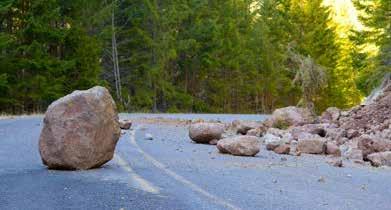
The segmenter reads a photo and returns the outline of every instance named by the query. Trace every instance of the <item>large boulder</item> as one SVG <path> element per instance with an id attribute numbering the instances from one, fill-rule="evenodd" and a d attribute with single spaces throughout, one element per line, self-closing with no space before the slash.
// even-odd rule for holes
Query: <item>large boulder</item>
<path id="1" fill-rule="evenodd" d="M 293 106 L 283 108 L 275 110 L 272 115 L 268 120 L 269 124 L 273 127 L 284 129 L 289 127 L 290 126 L 298 126 L 306 124 L 312 123 L 315 121 L 315 117 L 311 111 L 307 109 L 303 108 L 300 108 Z"/>
<path id="2" fill-rule="evenodd" d="M 253 136 L 235 136 L 237 137 L 226 138 L 221 140 L 217 143 L 217 147 L 220 152 L 223 153 L 227 153 L 238 156 L 255 156 L 260 150 L 260 143 L 258 138 Z"/>
<path id="3" fill-rule="evenodd" d="M 317 135 L 311 134 L 301 134 L 303 135 L 299 136 L 298 142 L 298 146 L 297 148 L 300 152 L 310 154 L 321 154 L 325 152 L 325 147 L 326 139 L 321 137 Z"/>
<path id="4" fill-rule="evenodd" d="M 224 128 L 225 128 L 224 124 L 218 123 L 213 123 L 201 122 L 199 123 L 195 123 L 191 125 L 190 124 L 189 132 L 189 136 L 194 142 L 208 144 L 210 141 L 215 140 L 220 140 L 222 137 L 223 132 L 224 134 Z"/>
<path id="5" fill-rule="evenodd" d="M 104 164 L 113 158 L 114 151 L 121 132 L 118 120 L 118 116 L 115 103 L 112 98 L 108 90 L 102 87 L 96 87 L 83 91 L 76 91 L 52 103 L 48 108 L 44 118 L 44 126 L 41 133 L 39 144 L 39 150 L 43 163 L 51 169 L 79 170 L 95 168 Z"/>

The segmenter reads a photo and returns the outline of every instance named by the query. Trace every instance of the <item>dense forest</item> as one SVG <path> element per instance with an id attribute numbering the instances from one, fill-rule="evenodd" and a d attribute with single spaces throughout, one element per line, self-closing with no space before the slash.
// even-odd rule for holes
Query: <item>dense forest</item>
<path id="1" fill-rule="evenodd" d="M 387 72 L 391 72 L 391 0 L 297 0 L 87 0 L 0 0 L 0 112 L 13 113 L 43 112 L 52 101 L 77 89 L 86 89 L 96 85 L 102 85 L 109 88 L 122 111 L 133 112 L 183 112 L 268 113 L 279 106 L 297 105 L 310 107 L 319 112 L 330 106 L 346 108 L 359 104 L 363 99 Z"/>

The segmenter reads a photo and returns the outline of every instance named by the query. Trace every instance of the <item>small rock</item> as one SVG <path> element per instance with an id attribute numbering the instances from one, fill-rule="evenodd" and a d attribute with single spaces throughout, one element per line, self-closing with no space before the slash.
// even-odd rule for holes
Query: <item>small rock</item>
<path id="1" fill-rule="evenodd" d="M 247 134 L 250 130 L 252 134 L 257 134 L 261 135 L 263 126 L 263 123 L 259 122 L 251 121 L 243 121 L 235 120 L 232 124 L 236 129 L 236 133 L 238 134 L 247 135 Z M 254 135 L 254 136 L 258 136 L 259 135 Z"/>
<path id="2" fill-rule="evenodd" d="M 372 135 L 363 135 L 358 138 L 358 148 L 362 150 L 363 156 L 365 158 L 370 154 L 380 152 L 390 151 L 391 149 L 391 141 L 389 140 L 384 139 L 380 137 Z"/>
<path id="3" fill-rule="evenodd" d="M 228 153 L 233 155 L 242 156 L 255 156 L 260 150 L 260 143 L 258 138 L 253 136 L 238 136 L 236 137 L 223 139 L 218 142 L 217 145 L 218 150 L 222 153 Z"/>
<path id="4" fill-rule="evenodd" d="M 212 140 L 218 140 L 222 138 L 222 135 L 224 131 L 224 124 L 218 123 L 206 123 L 202 122 L 200 123 L 196 123 L 191 125 L 189 129 L 189 136 L 194 142 L 199 143 L 203 143 L 207 144 Z"/>
<path id="5" fill-rule="evenodd" d="M 154 139 L 152 134 L 146 133 L 145 135 L 145 139 L 148 140 L 153 140 Z"/>
<path id="6" fill-rule="evenodd" d="M 272 115 L 268 121 L 273 125 L 271 126 L 276 128 L 285 129 L 292 125 L 296 126 L 298 125 L 302 125 L 311 123 L 315 121 L 315 118 L 311 112 L 307 109 L 290 106 L 291 107 L 287 107 L 275 110 Z"/>
<path id="7" fill-rule="evenodd" d="M 331 142 L 327 142 L 326 145 L 326 154 L 336 156 L 341 156 L 341 152 L 339 148 L 335 143 Z"/>
<path id="8" fill-rule="evenodd" d="M 320 178 L 319 176 L 318 182 L 324 183 L 325 181 L 325 177 L 321 176 Z"/>
<path id="9" fill-rule="evenodd" d="M 303 153 L 314 154 L 320 154 L 324 153 L 325 149 L 325 145 L 326 139 L 321 137 L 317 135 L 309 134 L 305 135 L 303 135 L 299 137 L 298 144 L 298 150 Z"/>
<path id="10" fill-rule="evenodd" d="M 371 163 L 372 165 L 377 167 L 382 166 L 391 166 L 391 151 L 386 151 L 388 152 L 383 152 L 375 153 L 368 155 L 367 158 Z"/>
<path id="11" fill-rule="evenodd" d="M 266 144 L 266 149 L 269 150 L 273 150 L 280 145 L 288 144 L 289 142 L 289 140 L 273 134 L 269 133 L 268 133 L 262 137 L 262 141 Z"/>
<path id="12" fill-rule="evenodd" d="M 336 159 L 331 159 L 327 161 L 327 163 L 335 167 L 343 167 L 343 162 L 341 158 L 334 158 Z"/>
<path id="13" fill-rule="evenodd" d="M 217 144 L 219 140 L 215 139 L 212 140 L 208 143 L 211 145 L 217 145 Z"/>
<path id="14" fill-rule="evenodd" d="M 323 112 L 321 116 L 321 121 L 326 122 L 334 122 L 338 121 L 339 117 L 340 119 L 341 114 L 341 110 L 335 107 L 331 107 L 327 109 L 325 109 L 327 110 Z"/>
<path id="15" fill-rule="evenodd" d="M 290 152 L 290 146 L 286 144 L 282 144 L 282 145 L 277 146 L 273 151 L 278 154 L 289 154 Z"/>
<path id="16" fill-rule="evenodd" d="M 130 120 L 119 120 L 119 124 L 121 129 L 125 130 L 129 130 L 130 129 L 132 125 L 132 121 Z"/>

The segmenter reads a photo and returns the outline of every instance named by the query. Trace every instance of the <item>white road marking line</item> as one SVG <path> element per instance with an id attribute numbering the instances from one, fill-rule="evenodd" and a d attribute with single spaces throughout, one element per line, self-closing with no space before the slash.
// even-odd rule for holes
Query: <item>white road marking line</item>
<path id="1" fill-rule="evenodd" d="M 155 186 L 151 183 L 144 179 L 136 173 L 134 171 L 127 162 L 123 159 L 117 154 L 115 154 L 114 157 L 114 159 L 120 166 L 122 168 L 129 173 L 133 182 L 133 184 L 135 184 L 137 188 L 142 190 L 148 192 L 152 193 L 157 194 L 160 192 L 159 188 Z"/>
<path id="2" fill-rule="evenodd" d="M 211 200 L 215 203 L 223 206 L 230 209 L 236 210 L 240 210 L 242 208 L 237 207 L 221 198 L 218 197 L 202 189 L 202 188 L 181 176 L 169 169 L 162 163 L 155 159 L 150 155 L 143 151 L 139 145 L 137 143 L 135 139 L 135 133 L 137 129 L 135 128 L 131 131 L 130 136 L 130 140 L 131 142 L 140 153 L 143 154 L 146 159 L 150 161 L 153 165 L 161 170 L 179 182 L 180 182 L 186 186 L 199 193 Z"/>

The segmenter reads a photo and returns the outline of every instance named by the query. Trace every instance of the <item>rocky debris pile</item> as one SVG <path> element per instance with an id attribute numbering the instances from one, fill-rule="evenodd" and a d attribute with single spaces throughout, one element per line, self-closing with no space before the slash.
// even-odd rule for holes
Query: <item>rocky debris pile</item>
<path id="1" fill-rule="evenodd" d="M 102 87 L 96 87 L 83 91 L 76 91 L 71 94 L 59 99 L 51 104 L 48 108 L 44 118 L 44 126 L 40 135 L 39 150 L 43 162 L 49 169 L 61 169 L 72 170 L 89 169 L 99 167 L 109 161 L 113 158 L 115 148 L 121 132 L 115 103 L 107 89 Z"/>
<path id="2" fill-rule="evenodd" d="M 215 144 L 218 142 L 215 142 L 221 139 L 225 129 L 225 125 L 221 123 L 217 123 L 199 122 L 200 123 L 195 123 L 190 125 L 189 132 L 189 136 L 194 142 L 199 143 L 207 144 L 212 143 L 210 144 Z"/>
<path id="3" fill-rule="evenodd" d="M 235 137 L 225 138 L 219 141 L 218 140 L 217 146 L 218 150 L 222 153 L 227 153 L 238 156 L 255 156 L 260 150 L 260 142 L 258 138 L 253 136 L 237 136 Z"/>
<path id="4" fill-rule="evenodd" d="M 391 150 L 391 81 L 387 85 L 383 84 L 382 94 L 377 95 L 376 99 L 371 99 L 371 103 L 367 103 L 356 107 L 348 111 L 342 111 L 334 107 L 329 108 L 317 119 L 307 116 L 310 112 L 290 107 L 276 110 L 270 119 L 264 123 L 270 126 L 263 138 L 267 149 L 272 150 L 281 155 L 281 150 L 274 150 L 279 146 L 290 147 L 290 154 L 299 154 L 303 153 L 314 154 L 322 154 L 336 156 L 341 156 L 345 159 L 350 159 L 356 162 L 365 161 L 369 161 L 375 166 L 387 165 L 391 167 L 391 155 L 389 154 Z M 275 128 L 282 128 L 280 130 Z"/>
<path id="5" fill-rule="evenodd" d="M 332 161 L 331 165 L 339 167 L 343 166 L 342 159 L 355 161 L 353 162 L 363 163 L 363 161 L 370 161 L 372 165 L 377 166 L 386 165 L 391 166 L 391 75 L 387 83 L 383 83 L 381 94 L 377 94 L 375 98 L 371 98 L 371 101 L 347 111 L 343 111 L 334 107 L 329 108 L 319 117 L 315 116 L 312 112 L 304 108 L 288 107 L 275 110 L 270 118 L 264 122 L 234 121 L 230 124 L 224 125 L 220 123 L 204 123 L 206 122 L 195 123 L 190 126 L 190 136 L 192 140 L 201 143 L 207 143 L 216 144 L 220 152 L 236 155 L 252 156 L 260 151 L 254 148 L 258 146 L 256 139 L 260 140 L 267 149 L 279 154 L 292 155 L 300 156 L 302 153 L 330 155 L 332 159 L 338 161 Z"/>
<path id="6" fill-rule="evenodd" d="M 125 130 L 129 130 L 130 129 L 132 125 L 132 121 L 130 120 L 119 120 L 119 124 L 121 129 Z"/>

